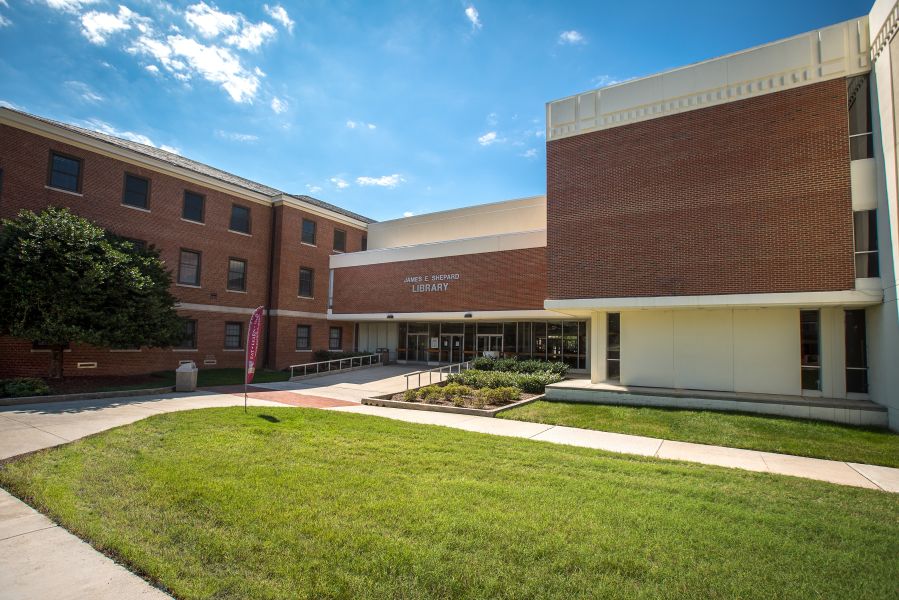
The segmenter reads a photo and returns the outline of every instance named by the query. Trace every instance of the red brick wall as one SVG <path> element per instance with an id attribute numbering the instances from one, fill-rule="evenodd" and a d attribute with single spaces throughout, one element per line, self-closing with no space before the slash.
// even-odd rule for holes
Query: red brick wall
<path id="1" fill-rule="evenodd" d="M 277 248 L 272 308 L 325 314 L 327 307 L 328 257 L 332 252 L 334 227 L 347 230 L 347 251 L 361 251 L 362 229 L 341 226 L 326 218 L 306 215 L 318 222 L 318 245 L 313 247 L 299 245 L 301 210 L 292 207 L 272 208 L 167 175 L 5 125 L 0 125 L 0 166 L 3 170 L 3 187 L 0 196 L 0 217 L 14 217 L 22 208 L 38 211 L 48 206 L 64 206 L 118 234 L 157 246 L 177 282 L 177 267 L 181 247 L 202 252 L 200 288 L 173 285 L 172 292 L 183 303 L 251 309 L 268 303 L 269 258 L 273 209 L 280 212 L 275 231 Z M 158 349 L 124 353 L 74 344 L 65 355 L 66 375 L 105 375 L 142 373 L 177 367 L 179 360 L 195 360 L 202 369 L 204 360 L 216 360 L 216 367 L 238 367 L 243 364 L 244 352 L 224 351 L 224 322 L 230 321 L 248 322 L 248 314 L 232 314 L 181 309 L 178 313 L 198 320 L 198 349 L 194 352 Z M 30 342 L 0 337 L 0 376 L 21 375 L 47 375 L 48 354 L 44 352 L 32 352 Z M 81 196 L 47 188 L 47 170 L 51 149 L 83 159 Z M 149 212 L 121 205 L 125 171 L 150 179 Z M 205 195 L 205 225 L 181 220 L 184 189 Z M 247 260 L 247 293 L 227 291 L 228 257 Z M 251 208 L 251 236 L 228 231 L 232 202 Z M 297 299 L 299 265 L 316 268 L 316 300 Z M 295 325 L 287 347 L 271 345 L 269 363 L 280 367 L 297 363 L 294 347 Z M 324 337 L 314 349 L 327 348 L 327 325 L 313 328 L 313 332 Z M 97 361 L 97 369 L 76 369 L 75 362 Z"/>
<path id="2" fill-rule="evenodd" d="M 334 312 L 347 314 L 364 313 L 542 309 L 546 293 L 546 248 L 531 248 L 526 249 L 408 261 L 334 269 Z M 412 293 L 412 284 L 404 283 L 405 278 L 411 276 L 429 276 L 435 274 L 460 274 L 460 280 L 449 281 L 447 291 Z"/>
<path id="3" fill-rule="evenodd" d="M 329 333 L 331 327 L 342 327 L 342 351 L 351 351 L 355 350 L 354 323 L 334 322 L 318 319 L 279 316 L 273 319 L 272 328 L 272 338 L 274 362 L 273 366 L 278 369 L 284 369 L 291 365 L 317 361 L 314 357 L 314 351 L 329 349 Z M 296 350 L 296 333 L 298 325 L 310 325 L 311 341 L 311 350 Z"/>
<path id="4" fill-rule="evenodd" d="M 819 291 L 854 288 L 853 241 L 845 80 L 838 79 L 772 94 L 547 142 L 549 299 Z"/>

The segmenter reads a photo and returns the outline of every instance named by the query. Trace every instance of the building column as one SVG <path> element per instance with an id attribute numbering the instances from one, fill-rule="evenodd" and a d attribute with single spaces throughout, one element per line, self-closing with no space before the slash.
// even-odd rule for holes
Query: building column
<path id="1" fill-rule="evenodd" d="M 590 319 L 590 374 L 592 383 L 599 383 L 607 380 L 606 363 L 607 327 L 607 316 L 605 312 L 592 312 Z"/>

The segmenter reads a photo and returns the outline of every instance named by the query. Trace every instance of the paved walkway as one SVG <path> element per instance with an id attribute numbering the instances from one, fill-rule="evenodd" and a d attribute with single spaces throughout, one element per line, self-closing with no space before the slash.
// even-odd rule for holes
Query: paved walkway
<path id="1" fill-rule="evenodd" d="M 409 422 L 438 425 L 484 433 L 524 438 L 541 441 L 592 448 L 613 452 L 646 456 L 801 477 L 845 485 L 899 493 L 899 469 L 757 451 L 666 440 L 662 439 L 519 421 L 417 410 L 400 409 L 363 405 L 348 407 L 338 407 L 331 410 L 386 417 Z"/>

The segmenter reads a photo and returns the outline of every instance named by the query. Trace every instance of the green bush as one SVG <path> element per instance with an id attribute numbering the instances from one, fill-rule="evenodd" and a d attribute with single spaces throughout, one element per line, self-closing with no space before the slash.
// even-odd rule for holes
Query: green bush
<path id="1" fill-rule="evenodd" d="M 361 356 L 367 356 L 373 353 L 367 352 L 353 352 L 349 351 L 345 352 L 336 352 L 323 349 L 313 351 L 314 362 L 321 362 L 331 360 L 351 358 Z"/>
<path id="2" fill-rule="evenodd" d="M 418 390 L 414 389 L 409 389 L 404 392 L 403 397 L 404 401 L 409 402 L 418 402 Z"/>
<path id="3" fill-rule="evenodd" d="M 547 361 L 535 359 L 519 360 L 512 358 L 494 359 L 486 357 L 479 357 L 472 361 L 472 369 L 481 371 L 496 372 L 530 373 L 551 372 L 563 376 L 567 373 L 569 367 L 565 363 L 557 361 Z"/>
<path id="4" fill-rule="evenodd" d="M 478 390 L 477 395 L 480 398 L 487 404 L 498 405 L 508 404 L 519 400 L 521 391 L 516 387 L 500 387 L 498 388 L 486 388 Z"/>
<path id="5" fill-rule="evenodd" d="M 474 369 L 484 371 L 490 371 L 494 370 L 496 360 L 491 358 L 481 356 L 483 357 L 478 357 L 471 361 L 471 368 Z"/>
<path id="6" fill-rule="evenodd" d="M 473 369 L 453 374 L 448 377 L 448 382 L 463 384 L 477 389 L 488 388 L 515 387 L 527 393 L 543 393 L 545 386 L 562 380 L 562 375 L 548 371 L 532 373 L 519 373 L 499 371 L 485 371 Z"/>
<path id="7" fill-rule="evenodd" d="M 455 397 L 464 396 L 469 396 L 473 394 L 473 389 L 469 386 L 451 382 L 440 388 L 442 390 L 444 399 L 451 400 Z"/>
<path id="8" fill-rule="evenodd" d="M 14 378 L 6 380 L 0 380 L 0 397 L 21 397 L 47 395 L 51 390 L 44 380 L 37 378 Z"/>

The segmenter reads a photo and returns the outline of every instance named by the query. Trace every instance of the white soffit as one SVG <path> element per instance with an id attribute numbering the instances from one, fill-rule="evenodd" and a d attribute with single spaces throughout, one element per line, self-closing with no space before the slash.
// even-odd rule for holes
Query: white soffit
<path id="1" fill-rule="evenodd" d="M 827 80 L 859 74 L 870 71 L 868 17 L 864 16 L 835 25 L 736 53 L 654 75 L 617 84 L 546 103 L 546 137 L 548 141 L 761 95 Z"/>

